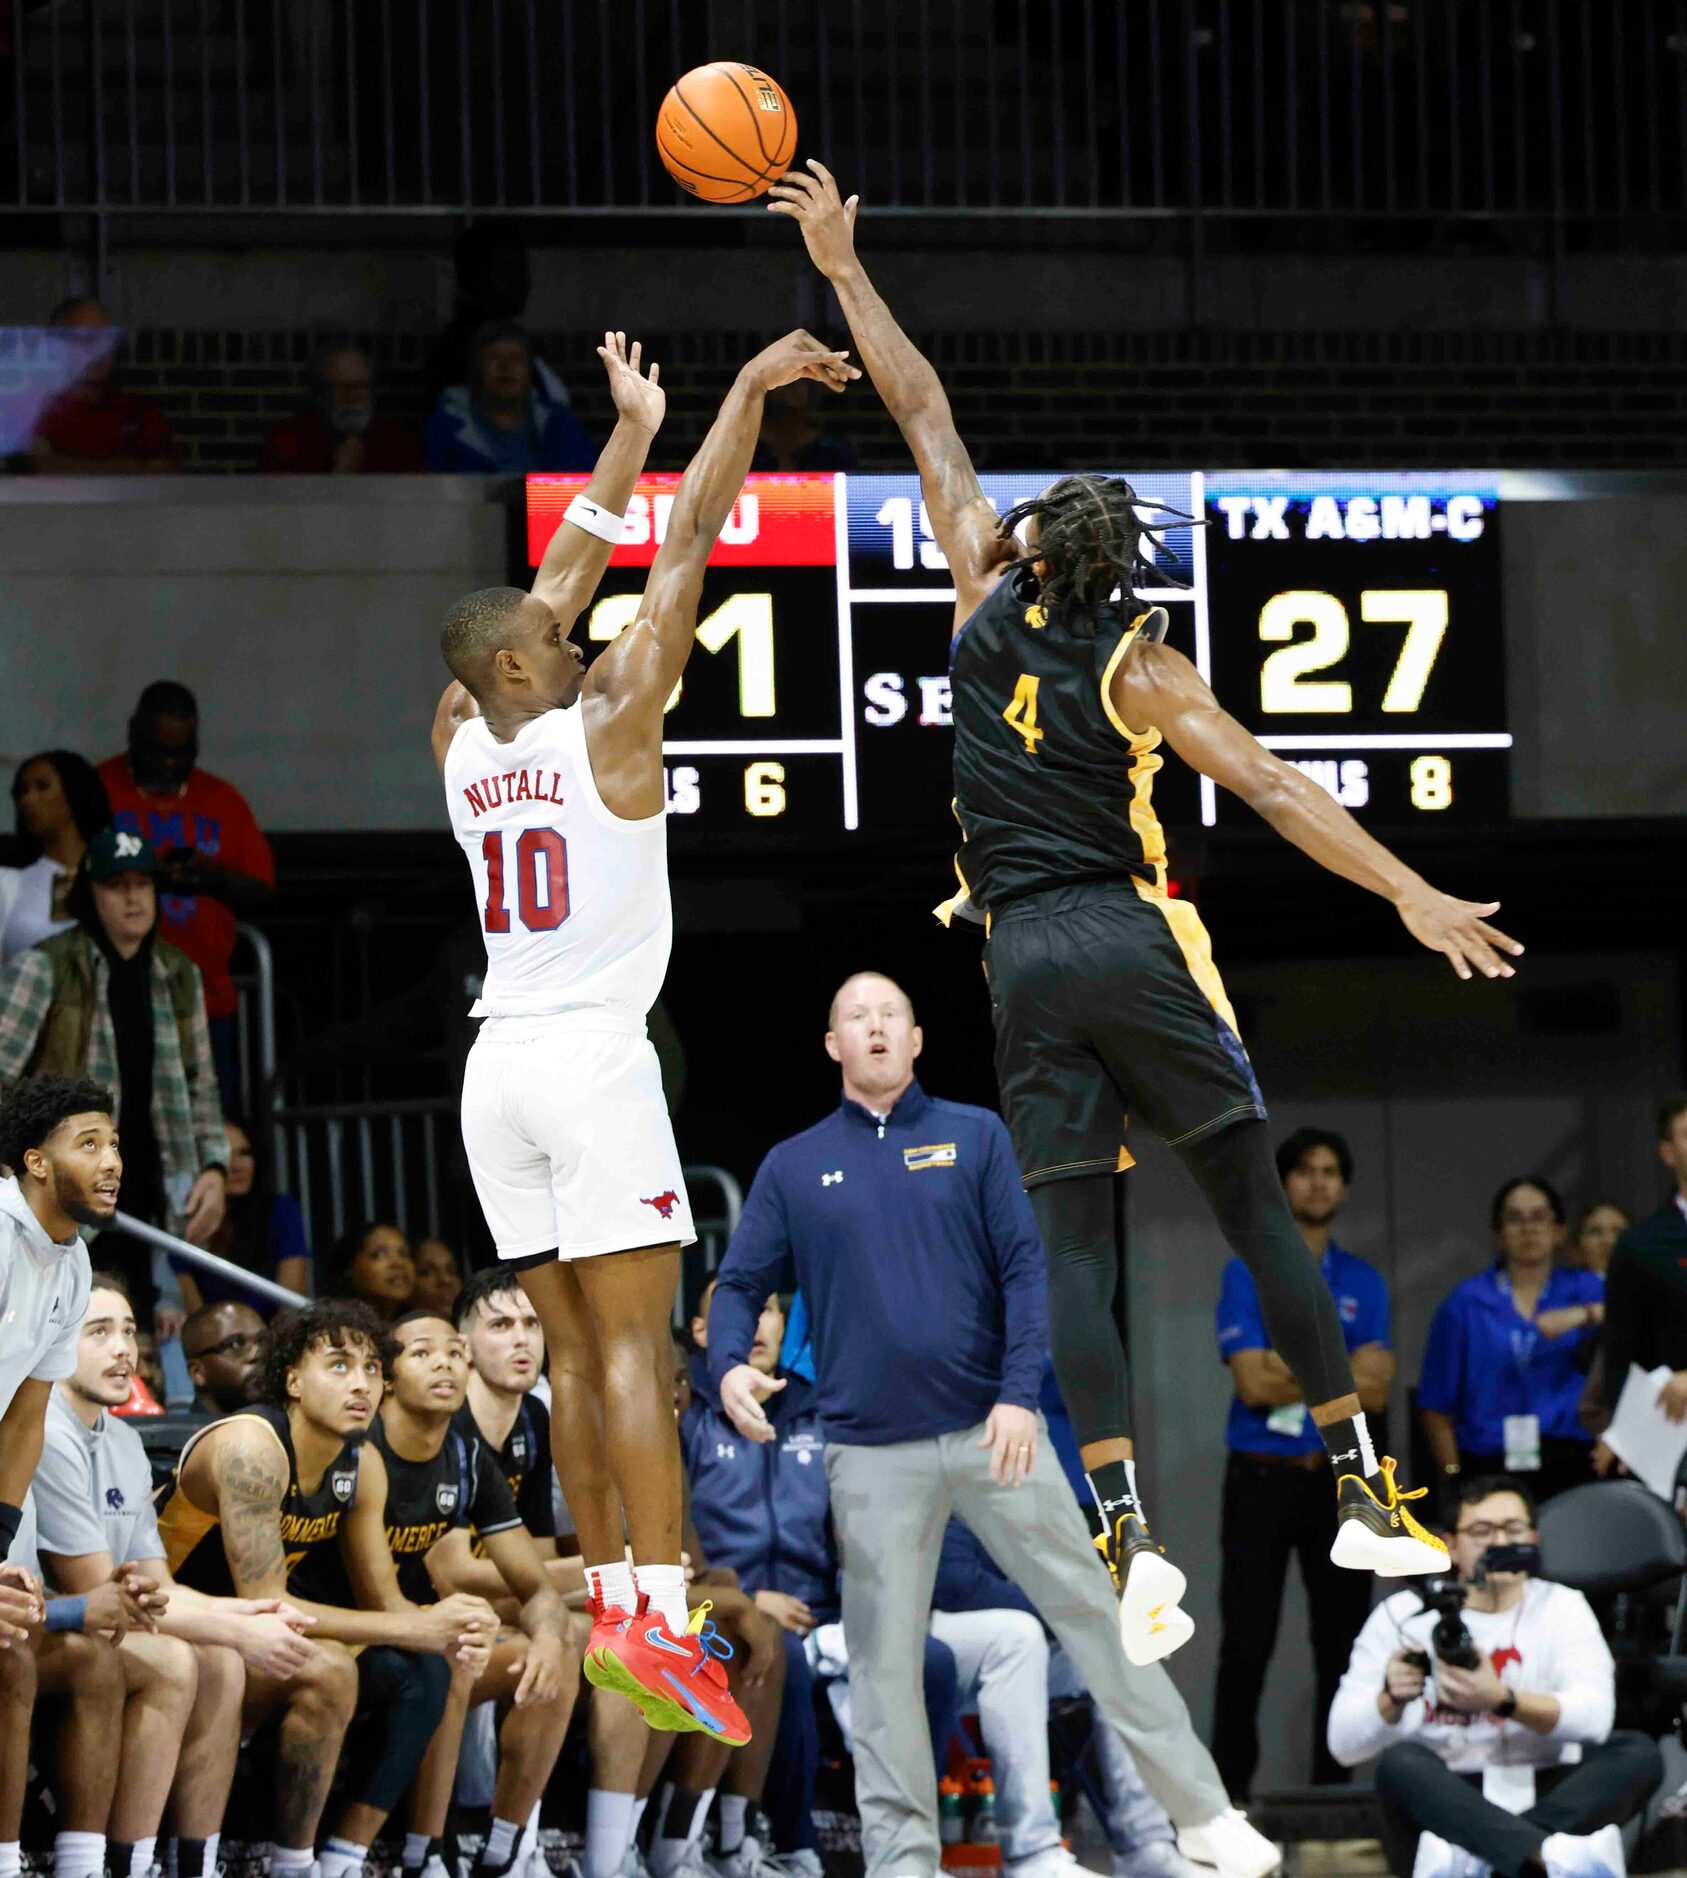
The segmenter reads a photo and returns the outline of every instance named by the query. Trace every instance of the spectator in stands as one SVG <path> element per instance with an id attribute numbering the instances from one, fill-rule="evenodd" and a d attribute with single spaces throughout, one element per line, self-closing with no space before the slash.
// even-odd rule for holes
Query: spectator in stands
<path id="1" fill-rule="evenodd" d="M 841 1557 L 844 1627 L 851 1655 L 857 1786 L 870 1878 L 937 1865 L 936 1791 L 917 1722 L 917 1668 L 943 1530 L 951 1513 L 962 1518 L 1050 1621 L 1104 1717 L 1122 1732 L 1151 1789 L 1177 1823 L 1186 1855 L 1259 1878 L 1277 1863 L 1276 1852 L 1229 1802 L 1163 1668 L 1128 1668 L 1120 1645 L 1118 1601 L 1035 1411 L 1048 1335 L 1045 1259 L 1004 1126 L 991 1112 L 929 1099 L 913 1077 L 923 1039 L 905 992 L 884 975 L 857 973 L 833 996 L 824 1047 L 843 1072 L 843 1101 L 833 1116 L 773 1149 L 759 1171 L 718 1275 L 708 1323 L 710 1365 L 725 1413 L 748 1442 L 778 1439 L 761 1402 L 784 1386 L 746 1361 L 769 1293 L 798 1281 L 808 1303 L 828 1480 Z M 1039 1873 L 1071 1862 L 1054 1848 L 1033 1861 Z"/>
<path id="2" fill-rule="evenodd" d="M 1555 1189 L 1541 1177 L 1531 1176 L 1507 1180 L 1494 1198 L 1490 1220 L 1499 1257 L 1488 1270 L 1462 1283 L 1442 1302 L 1431 1322 L 1416 1399 L 1430 1447 L 1445 1479 L 1505 1472 L 1526 1477 L 1537 1502 L 1591 1478 L 1591 1438 L 1578 1417 L 1587 1348 L 1604 1316 L 1604 1281 L 1597 1274 L 1554 1264 L 1565 1235 L 1565 1208 Z"/>
<path id="3" fill-rule="evenodd" d="M 179 453 L 164 413 L 154 402 L 122 389 L 112 380 L 119 335 L 106 309 L 95 298 L 79 297 L 61 302 L 50 315 L 50 325 L 65 332 L 86 348 L 89 362 L 74 383 L 42 412 L 30 450 L 31 466 L 37 474 L 60 475 L 153 474 L 174 472 L 179 466 Z"/>
<path id="4" fill-rule="evenodd" d="M 122 1170 L 109 1090 L 86 1080 L 41 1076 L 0 1092 L 0 1312 L 8 1334 L 0 1342 L 0 1592 L 19 1590 L 2 1572 L 22 1523 L 24 1500 L 40 1456 L 52 1383 L 73 1373 L 77 1354 L 77 1332 L 90 1292 L 90 1262 L 77 1227 L 108 1225 L 116 1207 Z"/>
<path id="5" fill-rule="evenodd" d="M 27 758 L 17 767 L 11 793 L 17 815 L 17 840 L 7 853 L 8 865 L 0 867 L 0 967 L 19 953 L 75 924 L 65 900 L 91 836 L 111 823 L 111 809 L 103 782 L 87 759 L 68 751 L 52 750 Z"/>
<path id="6" fill-rule="evenodd" d="M 275 877 L 272 853 L 246 801 L 235 786 L 199 766 L 199 713 L 194 693 L 178 683 L 159 680 L 145 687 L 129 722 L 127 751 L 100 764 L 118 828 L 147 837 L 158 854 L 163 936 L 188 956 L 203 974 L 212 1045 L 225 1109 L 238 1106 L 237 996 L 229 968 L 236 939 L 236 922 L 262 912 L 272 899 Z"/>
<path id="7" fill-rule="evenodd" d="M 531 274 L 526 241 L 519 228 L 503 220 L 479 220 L 461 232 L 453 248 L 454 284 L 452 317 L 431 351 L 425 375 L 429 400 L 468 380 L 475 337 L 489 321 L 516 322 L 523 320 L 531 293 Z"/>
<path id="8" fill-rule="evenodd" d="M 854 450 L 845 442 L 824 429 L 804 380 L 768 393 L 751 469 L 760 472 L 831 472 L 852 470 L 857 466 Z"/>
<path id="9" fill-rule="evenodd" d="M 311 366 L 311 400 L 305 408 L 273 428 L 263 441 L 257 466 L 264 473 L 332 474 L 388 474 L 418 472 L 424 467 L 421 445 L 413 429 L 375 408 L 374 368 L 368 354 L 356 344 L 338 343 L 319 351 Z"/>
<path id="10" fill-rule="evenodd" d="M 1605 1278 L 1617 1242 L 1633 1223 L 1629 1215 L 1620 1204 L 1609 1200 L 1601 1200 L 1584 1209 L 1576 1223 L 1572 1237 L 1572 1256 L 1575 1265 Z"/>
<path id="11" fill-rule="evenodd" d="M 223 1217 L 227 1150 L 211 1058 L 199 971 L 185 955 L 157 936 L 158 902 L 154 884 L 155 857 L 150 842 L 112 827 L 99 832 L 90 845 L 69 898 L 78 926 L 19 956 L 0 978 L 0 1085 L 27 1074 L 87 1075 L 113 1089 L 123 1133 L 123 1207 L 130 1215 L 205 1244 Z M 147 1297 L 143 1320 L 152 1319 L 154 1293 L 166 1314 L 161 1335 L 173 1336 L 182 1319 L 181 1298 L 164 1256 L 130 1250 L 117 1254 L 138 1272 L 151 1271 L 151 1282 L 137 1276 L 134 1289 Z"/>
<path id="12" fill-rule="evenodd" d="M 205 1305 L 188 1317 L 181 1331 L 182 1349 L 195 1390 L 194 1408 L 207 1415 L 220 1416 L 238 1412 L 256 1400 L 260 1384 L 265 1322 L 251 1306 L 230 1299 Z"/>
<path id="13" fill-rule="evenodd" d="M 1370 1605 L 1370 1584 L 1363 1574 L 1339 1570 L 1329 1562 L 1337 1524 L 1327 1454 L 1286 1365 L 1270 1347 L 1253 1278 L 1238 1257 L 1224 1268 L 1217 1310 L 1217 1343 L 1235 1388 L 1226 1429 L 1227 1460 L 1221 1516 L 1221 1636 L 1213 1706 L 1213 1753 L 1228 1791 L 1241 1799 L 1250 1793 L 1259 1756 L 1258 1709 L 1276 1640 L 1289 1562 L 1297 1557 L 1306 1594 L 1316 1675 L 1312 1778 L 1317 1785 L 1342 1782 L 1347 1773 L 1328 1753 L 1325 1727 L 1329 1706 Z M 1281 1142 L 1275 1159 L 1292 1215 L 1336 1300 L 1361 1405 L 1369 1415 L 1384 1415 L 1396 1363 L 1391 1352 L 1387 1285 L 1372 1265 L 1335 1244 L 1330 1231 L 1351 1187 L 1354 1160 L 1345 1138 L 1324 1128 L 1301 1128 Z"/>
<path id="14" fill-rule="evenodd" d="M 153 1511 L 151 1465 L 137 1432 L 108 1413 L 127 1400 L 135 1367 L 135 1320 L 121 1279 L 96 1272 L 79 1339 L 77 1369 L 56 1387 L 49 1410 L 44 1451 L 33 1489 L 38 1521 L 38 1548 L 48 1582 L 61 1593 L 83 1597 L 111 1581 L 119 1568 L 132 1567 L 155 1587 L 154 1630 L 130 1630 L 119 1643 L 127 1690 L 118 1781 L 106 1853 L 112 1878 L 149 1878 L 167 1797 L 176 1829 L 178 1878 L 216 1878 L 219 1834 L 238 1755 L 246 1668 L 289 1682 L 314 1654 L 303 1617 L 195 1593 L 172 1583 Z"/>
<path id="15" fill-rule="evenodd" d="M 471 348 L 467 381 L 445 390 L 424 431 L 427 467 L 434 472 L 485 474 L 591 470 L 598 451 L 572 414 L 566 389 L 544 363 L 533 359 L 527 334 L 520 325 L 507 321 L 490 321 L 478 330 Z"/>
<path id="16" fill-rule="evenodd" d="M 462 1278 L 456 1255 L 441 1239 L 431 1238 L 420 1242 L 413 1252 L 415 1283 L 410 1308 L 428 1310 L 449 1320 L 453 1318 L 457 1299 L 462 1290 Z"/>
<path id="17" fill-rule="evenodd" d="M 374 1837 L 412 1782 L 444 1711 L 454 1667 L 477 1673 L 487 1663 L 498 1620 L 483 1599 L 457 1594 L 417 1607 L 399 1589 L 384 1531 L 387 1473 L 379 1450 L 366 1436 L 380 1396 L 391 1343 L 383 1327 L 361 1305 L 332 1302 L 284 1313 L 266 1333 L 262 1402 L 191 1436 L 157 1505 L 160 1532 L 175 1581 L 206 1592 L 288 1603 L 315 1619 L 309 1685 L 298 1690 L 248 1678 L 247 1722 L 252 1728 L 283 1709 L 271 1878 L 342 1878 L 354 1878 Z M 356 1713 L 335 1831 L 316 1858 L 313 1846 L 339 1749 Z M 348 1571 L 355 1584 L 379 1588 L 380 1609 L 358 1609 L 342 1598 Z"/>
<path id="18" fill-rule="evenodd" d="M 225 1116 L 224 1125 L 228 1148 L 225 1215 L 206 1248 L 239 1266 L 307 1297 L 312 1285 L 312 1257 L 300 1208 L 292 1196 L 276 1192 L 270 1179 L 267 1155 L 260 1159 L 253 1138 L 241 1121 Z M 247 1300 L 253 1295 L 237 1283 L 206 1270 L 180 1265 L 176 1271 L 189 1312 L 218 1300 Z"/>
<path id="19" fill-rule="evenodd" d="M 1615 1708 L 1615 1668 L 1593 1612 L 1580 1592 L 1512 1569 L 1486 1571 L 1483 1562 L 1491 1547 L 1536 1545 L 1535 1503 L 1521 1480 L 1475 1476 L 1458 1482 L 1449 1541 L 1453 1569 L 1465 1588 L 1462 1618 L 1476 1661 L 1466 1669 L 1435 1651 L 1436 1612 L 1413 1590 L 1396 1592 L 1370 1613 L 1329 1716 L 1330 1750 L 1348 1767 L 1377 1755 L 1376 1783 L 1390 1868 L 1402 1878 L 1468 1878 L 1489 1868 L 1507 1878 L 1572 1878 L 1625 1870 L 1619 1827 L 1642 1810 L 1664 1775 L 1658 1748 L 1645 1734 L 1611 1732 Z"/>
<path id="20" fill-rule="evenodd" d="M 1646 1373 L 1663 1366 L 1674 1372 L 1658 1398 L 1673 1421 L 1687 1417 L 1687 1091 L 1667 1099 L 1658 1109 L 1656 1121 L 1658 1155 L 1674 1181 L 1674 1190 L 1657 1212 L 1625 1232 L 1614 1249 L 1607 1279 L 1607 1315 L 1603 1354 L 1606 1391 L 1614 1408 L 1633 1364 Z"/>
<path id="21" fill-rule="evenodd" d="M 152 1330 L 140 1329 L 137 1333 L 137 1351 L 135 1369 L 137 1384 L 134 1400 L 117 1413 L 163 1413 L 168 1394 L 168 1380 L 156 1334 Z"/>
<path id="22" fill-rule="evenodd" d="M 416 1270 L 411 1249 L 402 1230 L 386 1222 L 366 1222 L 344 1233 L 331 1251 L 324 1296 L 361 1300 L 382 1321 L 390 1323 L 410 1307 L 416 1283 Z"/>

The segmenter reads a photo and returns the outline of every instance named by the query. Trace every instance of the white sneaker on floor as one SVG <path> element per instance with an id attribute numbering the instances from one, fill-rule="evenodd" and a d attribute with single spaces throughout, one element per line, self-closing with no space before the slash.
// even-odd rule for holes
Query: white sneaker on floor
<path id="1" fill-rule="evenodd" d="M 1123 1853 L 1113 1852 L 1110 1878 L 1191 1878 L 1190 1869 L 1173 1840 L 1154 1840 L 1144 1842 Z"/>
<path id="2" fill-rule="evenodd" d="M 820 1854 L 814 1848 L 803 1848 L 787 1854 L 773 1854 L 772 1863 L 789 1878 L 825 1878 L 825 1869 Z"/>
<path id="3" fill-rule="evenodd" d="M 436 1854 L 428 1859 L 420 1869 L 419 1878 L 455 1878 L 443 1856 Z"/>
<path id="4" fill-rule="evenodd" d="M 620 1868 L 620 1878 L 650 1878 L 648 1867 L 636 1842 L 629 1844 Z"/>
<path id="5" fill-rule="evenodd" d="M 721 1878 L 785 1878 L 784 1868 L 776 1862 L 755 1834 L 746 1834 L 739 1847 L 731 1855 L 717 1853 L 707 1860 L 708 1866 Z"/>
<path id="6" fill-rule="evenodd" d="M 1263 1878 L 1282 1864 L 1281 1850 L 1253 1827 L 1241 1810 L 1231 1806 L 1207 1822 L 1178 1831 L 1178 1849 L 1187 1861 L 1217 1869 L 1222 1878 Z"/>
<path id="7" fill-rule="evenodd" d="M 1014 1878 L 1069 1878 L 1083 1869 L 1070 1851 L 1062 1843 L 1016 1861 L 1003 1860 L 1003 1872 Z"/>
<path id="8" fill-rule="evenodd" d="M 1472 1853 L 1432 1833 L 1425 1832 L 1420 1835 L 1411 1878 L 1488 1878 L 1492 1868 Z"/>
<path id="9" fill-rule="evenodd" d="M 1616 1825 L 1609 1825 L 1590 1835 L 1553 1834 L 1544 1841 L 1540 1856 L 1550 1878 L 1626 1878 L 1626 1861 L 1621 1831 Z"/>

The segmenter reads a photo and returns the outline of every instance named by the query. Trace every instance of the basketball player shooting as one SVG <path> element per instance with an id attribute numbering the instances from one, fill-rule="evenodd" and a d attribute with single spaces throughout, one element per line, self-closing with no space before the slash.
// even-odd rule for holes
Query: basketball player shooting
<path id="1" fill-rule="evenodd" d="M 1510 977 L 1520 946 L 1486 922 L 1497 906 L 1462 902 L 1434 889 L 1364 831 L 1321 787 L 1270 753 L 1223 710 L 1191 661 L 1161 642 L 1166 613 L 1137 606 L 1133 589 L 1148 571 L 1143 541 L 1183 518 L 1163 509 L 1155 522 L 1122 479 L 1069 475 L 1001 518 L 986 500 L 934 369 L 903 333 L 861 266 L 852 240 L 858 197 L 843 202 L 831 174 L 814 161 L 771 190 L 770 210 L 798 222 L 811 257 L 836 291 L 863 362 L 916 458 L 932 528 L 954 574 L 956 601 L 951 651 L 961 894 L 939 913 L 983 915 L 1001 1097 L 1050 1262 L 1052 1354 L 1093 1492 L 1096 1541 L 1121 1591 L 1121 1637 L 1135 1662 L 1166 1654 L 1190 1635 L 1181 1575 L 1150 1540 L 1136 1485 L 1124 1355 L 1112 1314 L 1123 1254 L 1115 1242 L 1112 1177 L 1133 1163 L 1122 1142 L 1125 1115 L 1136 1114 L 1180 1156 L 1257 1285 L 1268 1330 L 1325 1440 L 1339 1495 L 1335 1563 L 1392 1577 L 1446 1569 L 1447 1550 L 1411 1517 L 1390 1460 L 1375 1458 L 1356 1394 L 1335 1304 L 1290 1215 L 1267 1143 L 1265 1109 L 1195 908 L 1167 894 L 1165 840 L 1150 803 L 1160 744 L 1235 793 L 1320 865 L 1390 900 L 1413 937 L 1446 957 L 1459 976 Z"/>
<path id="2" fill-rule="evenodd" d="M 745 365 L 679 487 L 636 621 L 586 666 L 570 634 L 601 578 L 665 405 L 655 364 L 642 374 L 639 347 L 615 332 L 600 349 L 620 419 L 585 491 L 568 509 L 529 593 L 502 587 L 467 595 L 445 618 L 440 645 L 454 679 L 440 700 L 432 735 L 455 833 L 469 860 L 488 950 L 479 1031 L 465 1071 L 461 1128 L 475 1186 L 500 1258 L 515 1269 L 543 1324 L 552 1369 L 554 1461 L 582 1544 L 594 1626 L 584 1668 L 592 1683 L 628 1694 L 654 1728 L 700 1731 L 735 1745 L 750 1735 L 718 1659 L 729 1652 L 702 1610 L 688 1618 L 680 1540 L 681 1488 L 668 1325 L 684 1246 L 696 1237 L 646 1019 L 662 985 L 671 947 L 662 738 L 664 709 L 691 652 L 705 563 L 747 474 L 768 390 L 807 377 L 838 391 L 860 372 L 806 333 L 792 333 Z"/>

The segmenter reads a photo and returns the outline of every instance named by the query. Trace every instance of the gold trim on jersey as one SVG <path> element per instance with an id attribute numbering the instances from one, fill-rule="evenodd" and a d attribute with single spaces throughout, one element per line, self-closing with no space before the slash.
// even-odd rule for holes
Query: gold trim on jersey
<path id="1" fill-rule="evenodd" d="M 1170 897 L 1161 883 L 1153 886 L 1133 875 L 1133 884 L 1140 899 L 1156 906 L 1164 917 L 1192 978 L 1218 1016 L 1240 1040 L 1240 1033 L 1234 1011 L 1213 958 L 1211 940 L 1193 904 L 1188 901 Z"/>
<path id="2" fill-rule="evenodd" d="M 962 871 L 957 854 L 952 863 L 960 891 L 933 909 L 934 916 L 947 928 L 951 927 L 954 917 L 965 915 L 967 909 L 972 903 L 970 887 Z M 958 798 L 951 797 L 951 811 L 961 831 L 963 843 L 965 838 L 965 829 L 959 814 Z"/>
<path id="3" fill-rule="evenodd" d="M 184 1445 L 157 1511 L 157 1525 L 166 1549 L 166 1561 L 173 1576 L 198 1545 L 221 1524 L 220 1513 L 206 1511 L 189 1500 L 183 1484 L 183 1472 L 197 1444 L 214 1430 L 238 1421 L 252 1421 L 268 1430 L 287 1460 L 287 1447 L 271 1421 L 261 1415 L 243 1411 L 213 1422 L 195 1432 Z"/>
<path id="4" fill-rule="evenodd" d="M 1164 765 L 1164 758 L 1158 754 L 1162 734 L 1152 726 L 1140 733 L 1129 728 L 1117 711 L 1110 696 L 1111 681 L 1125 653 L 1150 615 L 1144 613 L 1132 622 L 1111 654 L 1100 683 L 1100 698 L 1108 720 L 1129 745 L 1133 760 L 1128 776 L 1132 792 L 1128 810 L 1128 820 L 1139 841 L 1145 863 L 1155 868 L 1158 881 L 1163 887 L 1167 854 L 1164 830 L 1152 808 L 1152 779 Z"/>

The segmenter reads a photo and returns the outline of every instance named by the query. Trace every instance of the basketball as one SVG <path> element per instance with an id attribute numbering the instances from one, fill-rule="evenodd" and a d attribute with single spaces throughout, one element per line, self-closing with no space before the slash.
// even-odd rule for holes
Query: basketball
<path id="1" fill-rule="evenodd" d="M 716 203 L 746 202 L 761 195 L 790 168 L 796 150 L 797 124 L 790 102 L 778 83 L 758 68 L 734 61 L 717 61 L 686 72 L 669 90 L 657 115 L 656 144 L 663 164 L 682 188 L 701 199 Z"/>

